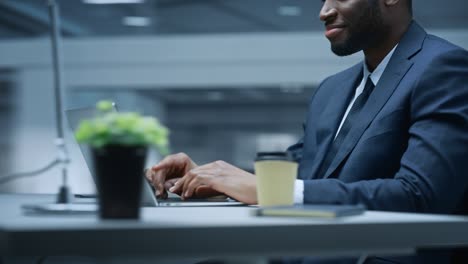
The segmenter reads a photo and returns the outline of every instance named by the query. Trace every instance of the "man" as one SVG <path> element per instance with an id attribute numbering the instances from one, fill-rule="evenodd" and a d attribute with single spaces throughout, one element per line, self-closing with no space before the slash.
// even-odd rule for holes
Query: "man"
<path id="1" fill-rule="evenodd" d="M 295 195 L 295 201 L 301 203 L 351 204 L 362 203 L 372 210 L 379 210 L 455 214 L 468 212 L 467 196 L 468 172 L 467 157 L 468 149 L 468 52 L 444 40 L 426 33 L 412 18 L 411 0 L 325 0 L 319 16 L 326 28 L 325 36 L 330 40 L 332 52 L 340 56 L 346 56 L 362 50 L 365 56 L 364 61 L 344 71 L 329 77 L 320 84 L 310 102 L 303 139 L 289 149 L 300 163 Z M 161 195 L 167 190 L 178 193 L 186 198 L 220 192 L 240 201 L 250 204 L 256 203 L 255 176 L 222 161 L 199 166 L 184 154 L 177 154 L 168 157 L 153 167 L 147 175 Z M 395 259 L 368 258 L 365 263 L 448 263 L 453 256 L 452 252 L 422 252 L 419 257 Z"/>

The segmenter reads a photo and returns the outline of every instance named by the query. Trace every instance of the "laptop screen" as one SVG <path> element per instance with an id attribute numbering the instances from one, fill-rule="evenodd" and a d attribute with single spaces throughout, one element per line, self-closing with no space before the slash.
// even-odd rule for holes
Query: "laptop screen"
<path id="1" fill-rule="evenodd" d="M 97 114 L 97 110 L 93 107 L 86 107 L 84 108 L 70 109 L 65 111 L 65 112 L 69 125 L 73 132 L 77 130 L 81 121 L 85 119 L 91 119 Z M 95 183 L 96 181 L 92 167 L 93 162 L 91 156 L 89 148 L 85 145 L 81 144 L 78 144 L 87 166 L 92 176 Z M 113 111 L 117 111 L 115 103 L 113 103 Z"/>

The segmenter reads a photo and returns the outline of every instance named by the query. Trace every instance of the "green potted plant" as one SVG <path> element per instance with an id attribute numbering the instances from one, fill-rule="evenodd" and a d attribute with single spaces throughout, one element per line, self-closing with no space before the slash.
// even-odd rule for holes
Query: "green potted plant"
<path id="1" fill-rule="evenodd" d="M 78 142 L 86 144 L 90 147 L 93 160 L 93 167 L 97 182 L 97 187 L 99 195 L 100 218 L 138 218 L 142 188 L 142 176 L 148 147 L 154 147 L 163 155 L 168 154 L 168 140 L 169 130 L 159 122 L 156 118 L 144 116 L 134 112 L 116 112 L 111 101 L 101 101 L 96 104 L 97 113 L 94 118 L 81 121 L 75 135 Z"/>

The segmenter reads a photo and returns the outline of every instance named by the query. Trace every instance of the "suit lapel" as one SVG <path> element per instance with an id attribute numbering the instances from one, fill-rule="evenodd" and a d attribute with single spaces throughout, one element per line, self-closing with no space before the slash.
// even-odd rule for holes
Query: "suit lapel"
<path id="1" fill-rule="evenodd" d="M 334 93 L 330 97 L 330 102 L 323 111 L 317 123 L 317 142 L 325 142 L 334 138 L 330 135 L 335 134 L 342 117 L 348 105 L 351 98 L 354 94 L 356 84 L 360 76 L 362 76 L 362 64 L 360 63 L 354 67 L 349 75 L 341 80 L 331 85 L 336 86 Z"/>
<path id="2" fill-rule="evenodd" d="M 345 139 L 330 166 L 325 174 L 325 178 L 329 177 L 337 168 L 349 154 L 353 149 L 364 132 L 378 113 L 389 99 L 402 79 L 411 67 L 414 64 L 408 59 L 420 50 L 426 34 L 423 29 L 413 21 L 389 62 L 382 76 L 361 112 L 357 122 L 355 123 Z"/>
<path id="3" fill-rule="evenodd" d="M 330 89 L 335 86 L 334 92 L 330 97 L 329 102 L 321 114 L 317 122 L 316 133 L 316 142 L 318 142 L 316 159 L 309 175 L 313 176 L 321 163 L 335 135 L 344 113 L 345 112 L 351 98 L 354 94 L 356 84 L 362 77 L 362 63 L 359 63 L 350 69 L 349 73 L 343 78 L 327 86 Z"/>

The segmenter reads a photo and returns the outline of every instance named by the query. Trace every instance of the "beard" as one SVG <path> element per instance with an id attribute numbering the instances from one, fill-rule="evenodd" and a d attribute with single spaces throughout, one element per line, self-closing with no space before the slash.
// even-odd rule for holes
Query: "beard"
<path id="1" fill-rule="evenodd" d="M 387 31 L 383 21 L 380 8 L 377 1 L 369 0 L 369 4 L 362 14 L 353 21 L 350 21 L 349 31 L 349 35 L 347 39 L 340 43 L 331 43 L 331 49 L 333 53 L 339 56 L 346 56 L 351 55 L 368 47 L 370 47 L 382 40 Z"/>

